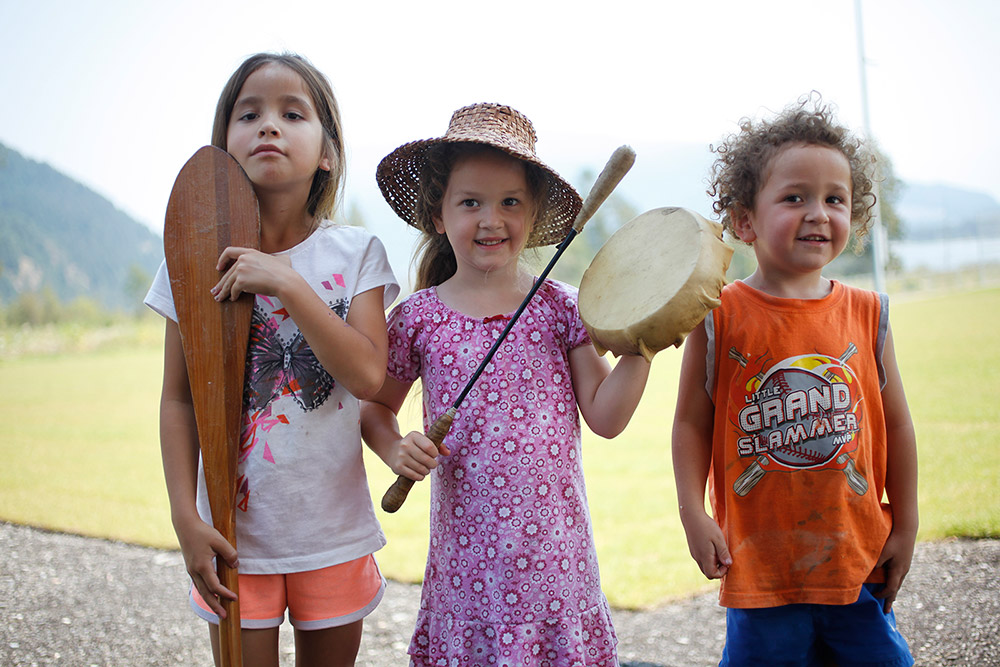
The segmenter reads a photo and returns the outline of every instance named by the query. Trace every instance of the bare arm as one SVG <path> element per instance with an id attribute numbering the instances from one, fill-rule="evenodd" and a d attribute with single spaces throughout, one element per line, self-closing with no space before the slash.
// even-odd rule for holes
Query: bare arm
<path id="1" fill-rule="evenodd" d="M 385 376 L 388 349 L 383 302 L 384 287 L 378 287 L 353 296 L 346 322 L 336 315 L 291 266 L 286 257 L 278 257 L 243 248 L 227 248 L 220 257 L 218 268 L 226 271 L 213 291 L 217 300 L 234 299 L 244 292 L 276 296 L 293 319 L 321 363 L 334 379 L 359 399 L 371 397 L 381 386 Z"/>
<path id="2" fill-rule="evenodd" d="M 238 564 L 236 550 L 214 527 L 204 522 L 198 514 L 196 504 L 199 446 L 193 404 L 179 330 L 175 322 L 167 319 L 164 346 L 164 371 L 160 410 L 160 429 L 161 453 L 172 521 L 190 577 L 201 595 L 220 618 L 226 615 L 216 596 L 236 599 L 235 594 L 220 583 L 212 560 L 217 554 L 233 568 Z"/>
<path id="3" fill-rule="evenodd" d="M 706 359 L 707 339 L 704 324 L 700 324 L 689 336 L 685 342 L 672 435 L 672 460 L 680 515 L 691 554 L 707 578 L 720 578 L 726 574 L 732 561 L 723 533 L 717 523 L 705 510 L 705 492 L 711 461 L 714 406 L 706 390 Z"/>
<path id="4" fill-rule="evenodd" d="M 569 359 L 573 388 L 580 411 L 589 428 L 595 433 L 606 438 L 612 438 L 621 433 L 629 422 L 640 400 L 649 374 L 650 364 L 641 356 L 623 355 L 612 370 L 608 361 L 598 355 L 593 345 L 580 345 L 569 352 Z"/>
<path id="5" fill-rule="evenodd" d="M 885 599 L 884 612 L 889 612 L 911 564 L 919 521 L 917 497 L 917 459 L 915 433 L 908 407 L 898 366 L 895 356 L 891 329 L 887 334 L 883 356 L 883 363 L 886 374 L 886 384 L 882 392 L 883 407 L 885 416 L 887 441 L 886 494 L 893 512 L 893 526 L 876 565 L 886 567 L 886 586 L 877 596 Z"/>
<path id="6" fill-rule="evenodd" d="M 361 402 L 361 425 L 362 437 L 368 445 L 396 474 L 420 481 L 434 468 L 438 467 L 437 456 L 439 452 L 433 442 L 423 434 L 415 431 L 404 436 L 400 433 L 397 415 L 411 387 L 411 383 L 402 383 L 388 375 L 382 388 L 372 399 Z M 443 448 L 441 453 L 448 455 L 447 448 Z"/>

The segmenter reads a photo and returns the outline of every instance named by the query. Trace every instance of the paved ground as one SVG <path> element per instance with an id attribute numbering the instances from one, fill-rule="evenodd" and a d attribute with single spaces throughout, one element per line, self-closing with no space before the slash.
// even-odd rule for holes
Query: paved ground
<path id="1" fill-rule="evenodd" d="M 179 553 L 47 532 L 0 522 L 0 666 L 58 665 L 81 666 L 117 666 L 212 665 L 205 624 L 190 613 L 186 600 L 186 575 Z M 1000 666 L 1000 540 L 953 540 L 918 545 L 913 567 L 896 605 L 899 626 L 921 666 Z M 717 664 L 724 636 L 725 614 L 711 593 L 642 612 L 616 610 L 613 617 L 620 640 L 619 652 L 623 667 L 697 667 Z M 405 652 L 419 599 L 419 587 L 391 582 L 383 602 L 367 622 L 358 666 L 403 667 L 408 663 Z M 283 666 L 294 665 L 290 628 L 282 630 Z"/>

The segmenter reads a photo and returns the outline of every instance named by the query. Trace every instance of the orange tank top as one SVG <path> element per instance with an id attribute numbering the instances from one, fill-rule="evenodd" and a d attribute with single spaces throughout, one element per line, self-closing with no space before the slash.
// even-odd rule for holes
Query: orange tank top
<path id="1" fill-rule="evenodd" d="M 774 298 L 739 281 L 725 287 L 721 305 L 706 319 L 708 390 L 715 406 L 712 463 L 709 484 L 711 503 L 734 560 L 721 586 L 720 603 L 727 607 L 756 608 L 795 603 L 846 604 L 856 601 L 862 583 L 885 579 L 874 567 L 891 527 L 891 509 L 882 502 L 886 471 L 886 434 L 881 398 L 884 376 L 881 360 L 887 327 L 887 302 L 883 295 L 833 282 L 832 292 L 824 299 L 808 300 Z"/>

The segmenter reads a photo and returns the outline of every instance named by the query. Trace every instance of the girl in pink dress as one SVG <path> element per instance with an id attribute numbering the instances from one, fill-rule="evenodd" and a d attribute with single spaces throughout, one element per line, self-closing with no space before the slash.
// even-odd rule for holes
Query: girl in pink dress
<path id="1" fill-rule="evenodd" d="M 445 137 L 405 144 L 379 164 L 377 179 L 387 201 L 404 220 L 424 232 L 416 291 L 390 312 L 388 377 L 379 394 L 362 407 L 362 431 L 367 442 L 396 473 L 418 481 L 431 475 L 430 544 L 417 623 L 409 649 L 412 665 L 617 666 L 615 631 L 601 587 L 582 468 L 579 413 L 594 432 L 609 439 L 622 431 L 636 408 L 650 369 L 643 357 L 622 357 L 614 368 L 596 352 L 578 315 L 576 289 L 549 279 L 538 290 L 462 404 L 440 452 L 422 433 L 401 434 L 395 417 L 413 381 L 422 380 L 425 429 L 454 402 L 533 284 L 533 276 L 518 264 L 521 250 L 563 240 L 582 204 L 575 190 L 534 155 L 535 129 L 524 115 L 504 105 L 478 104 L 455 111 Z"/>

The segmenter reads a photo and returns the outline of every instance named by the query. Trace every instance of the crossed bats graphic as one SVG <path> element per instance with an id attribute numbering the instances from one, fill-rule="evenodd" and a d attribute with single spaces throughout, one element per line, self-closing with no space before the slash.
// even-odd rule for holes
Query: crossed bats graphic
<path id="1" fill-rule="evenodd" d="M 767 472 L 764 468 L 768 462 L 768 455 L 762 454 L 745 469 L 734 483 L 733 490 L 738 496 L 743 497 L 760 481 Z M 864 495 L 869 487 L 867 480 L 857 471 L 855 464 L 847 452 L 843 452 L 837 457 L 836 462 L 845 466 L 843 470 L 850 488 L 858 495 Z M 729 358 L 735 360 L 746 370 L 749 360 L 734 347 L 730 347 L 728 354 Z M 852 341 L 842 355 L 838 358 L 841 363 L 845 362 L 859 350 Z M 836 375 L 828 369 L 824 373 L 824 377 L 830 381 L 836 380 Z M 764 371 L 762 370 L 754 376 L 758 382 L 762 382 L 764 378 Z"/>

